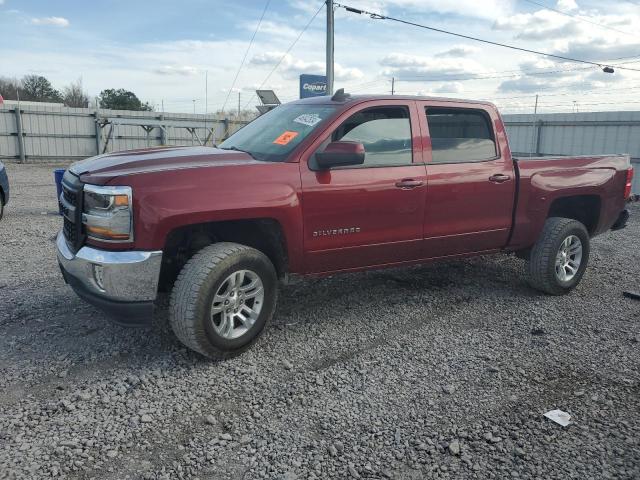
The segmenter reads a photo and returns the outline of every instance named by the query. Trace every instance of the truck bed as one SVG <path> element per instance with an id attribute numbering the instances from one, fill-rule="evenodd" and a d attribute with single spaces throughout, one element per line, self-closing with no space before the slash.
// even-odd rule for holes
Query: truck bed
<path id="1" fill-rule="evenodd" d="M 518 180 L 518 187 L 514 206 L 513 229 L 508 249 L 521 249 L 530 247 L 540 231 L 550 211 L 552 216 L 559 207 L 562 199 L 571 197 L 583 207 L 585 217 L 593 220 L 589 227 L 590 234 L 594 236 L 609 230 L 616 221 L 625 204 L 625 200 L 623 195 L 627 172 L 630 167 L 630 155 L 609 155 L 514 157 L 514 166 Z"/>

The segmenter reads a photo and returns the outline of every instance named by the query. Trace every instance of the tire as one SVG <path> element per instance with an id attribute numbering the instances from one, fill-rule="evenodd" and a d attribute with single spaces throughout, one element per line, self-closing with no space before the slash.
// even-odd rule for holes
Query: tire
<path id="1" fill-rule="evenodd" d="M 270 260 L 258 250 L 239 244 L 223 242 L 207 246 L 194 255 L 183 267 L 176 281 L 171 294 L 169 312 L 170 324 L 177 337 L 185 346 L 210 358 L 219 359 L 231 357 L 243 352 L 253 344 L 272 317 L 277 303 L 278 283 L 276 271 Z M 226 306 L 221 299 L 230 304 Z"/>
<path id="2" fill-rule="evenodd" d="M 588 264 L 590 249 L 589 235 L 584 225 L 578 221 L 572 219 L 557 217 L 551 217 L 546 220 L 540 236 L 532 248 L 527 266 L 529 283 L 533 288 L 552 295 L 565 295 L 575 288 L 580 281 Z M 578 243 L 581 249 L 580 258 L 576 264 L 577 257 L 576 252 Z M 564 267 L 555 265 L 557 261 L 568 266 Z M 563 251 L 571 254 L 562 256 Z M 569 279 L 569 274 L 574 270 L 575 271 Z M 564 271 L 564 280 L 562 272 Z"/>

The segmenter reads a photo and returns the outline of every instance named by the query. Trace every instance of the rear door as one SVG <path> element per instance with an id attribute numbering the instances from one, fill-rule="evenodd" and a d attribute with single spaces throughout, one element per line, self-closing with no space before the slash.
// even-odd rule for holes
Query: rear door
<path id="1" fill-rule="evenodd" d="M 480 104 L 471 108 L 446 102 L 420 101 L 419 106 L 424 138 L 428 185 L 424 221 L 424 257 L 429 258 L 501 248 L 506 245 L 511 226 L 515 187 L 515 176 L 502 122 L 494 108 Z"/>
<path id="2" fill-rule="evenodd" d="M 302 196 L 306 272 L 325 272 L 396 263 L 420 258 L 423 232 L 422 227 L 426 197 L 426 172 L 423 162 L 418 114 L 415 101 L 372 101 L 357 105 L 343 113 L 307 151 L 301 160 Z M 315 165 L 315 153 L 323 150 L 329 142 L 339 140 L 361 142 L 365 148 L 365 161 L 363 165 L 320 170 Z"/>

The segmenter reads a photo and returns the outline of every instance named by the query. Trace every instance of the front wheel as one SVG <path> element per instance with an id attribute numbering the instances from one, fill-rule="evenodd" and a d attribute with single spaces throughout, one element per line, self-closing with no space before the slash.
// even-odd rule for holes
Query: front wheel
<path id="1" fill-rule="evenodd" d="M 529 284 L 534 288 L 553 295 L 561 295 L 570 292 L 580 281 L 588 264 L 590 249 L 589 235 L 584 225 L 578 221 L 572 219 L 557 217 L 547 219 L 541 234 L 531 251 L 528 263 L 528 270 Z"/>
<path id="2" fill-rule="evenodd" d="M 224 358 L 240 353 L 249 347 L 257 338 L 273 315 L 277 299 L 277 275 L 272 263 L 263 253 L 250 247 L 238 244 L 225 242 L 207 246 L 194 255 L 183 268 L 173 288 L 170 305 L 170 323 L 178 339 L 186 346 L 210 358 Z"/>

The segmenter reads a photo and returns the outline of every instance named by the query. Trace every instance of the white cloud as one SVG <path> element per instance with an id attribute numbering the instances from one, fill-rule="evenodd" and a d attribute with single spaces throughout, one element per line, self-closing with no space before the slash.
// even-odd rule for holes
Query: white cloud
<path id="1" fill-rule="evenodd" d="M 264 34 L 293 38 L 298 35 L 299 31 L 284 23 L 278 23 L 271 21 L 263 20 L 260 25 L 259 34 Z M 258 21 L 246 23 L 246 29 L 253 33 L 258 25 Z"/>
<path id="2" fill-rule="evenodd" d="M 516 38 L 547 42 L 547 46 L 535 46 L 539 50 L 578 59 L 599 62 L 637 55 L 640 50 L 640 41 L 637 36 L 624 34 L 625 31 L 634 31 L 640 28 L 640 15 L 635 12 L 631 14 L 617 14 L 613 9 L 610 13 L 602 14 L 595 10 L 581 11 L 579 17 L 599 25 L 582 22 L 572 18 L 568 18 L 548 9 L 543 9 L 535 12 L 499 17 L 492 27 L 497 30 L 514 31 Z M 570 7 L 571 1 L 565 1 L 563 7 Z M 621 31 L 616 31 L 614 26 L 623 26 Z"/>
<path id="3" fill-rule="evenodd" d="M 555 47 L 555 51 L 565 56 L 592 61 L 602 61 L 625 57 L 637 56 L 640 49 L 640 42 L 620 37 L 616 38 L 614 35 L 603 37 L 570 39 L 556 42 Z"/>
<path id="4" fill-rule="evenodd" d="M 557 9 L 564 12 L 570 12 L 578 9 L 578 6 L 575 0 L 558 0 L 557 3 Z"/>
<path id="5" fill-rule="evenodd" d="M 358 8 L 376 13 L 388 14 L 391 9 L 398 9 L 407 10 L 422 14 L 431 12 L 441 14 L 453 14 L 466 17 L 470 17 L 492 19 L 498 16 L 511 13 L 516 0 L 482 0 L 480 7 L 478 0 L 460 0 L 447 2 L 440 0 L 360 0 L 354 6 Z M 302 9 L 304 4 L 309 2 L 295 1 L 289 1 L 294 6 Z M 354 13 L 344 13 L 351 18 L 358 18 Z M 360 18 L 367 18 L 361 15 Z"/>
<path id="6" fill-rule="evenodd" d="M 480 48 L 470 45 L 466 45 L 455 45 L 449 49 L 438 53 L 434 56 L 439 57 L 463 57 L 480 52 Z"/>
<path id="7" fill-rule="evenodd" d="M 31 23 L 34 25 L 41 25 L 63 27 L 67 27 L 71 24 L 68 19 L 61 17 L 52 16 L 52 17 L 31 18 Z"/>
<path id="8" fill-rule="evenodd" d="M 281 52 L 265 52 L 256 55 L 251 59 L 250 63 L 256 65 L 275 65 L 282 59 L 278 71 L 293 77 L 303 73 L 324 75 L 326 66 L 325 63 L 320 61 L 307 61 L 295 58 L 290 54 L 284 54 Z M 357 80 L 364 77 L 363 72 L 357 68 L 347 68 L 337 63 L 334 66 L 334 75 L 336 80 L 343 81 Z"/>
<path id="9" fill-rule="evenodd" d="M 402 53 L 393 53 L 384 57 L 380 60 L 380 64 L 384 67 L 382 74 L 388 77 L 393 76 L 399 77 L 404 80 L 417 81 L 424 77 L 454 77 L 462 75 L 474 75 L 482 72 L 482 66 L 474 60 L 462 58 L 432 58 L 406 54 Z"/>
<path id="10" fill-rule="evenodd" d="M 493 28 L 498 30 L 517 31 L 516 38 L 535 40 L 543 40 L 574 37 L 582 31 L 580 23 L 550 10 L 545 9 L 530 13 L 519 14 L 498 18 L 495 22 Z"/>
<path id="11" fill-rule="evenodd" d="M 434 93 L 451 94 L 458 94 L 463 92 L 464 90 L 462 83 L 458 82 L 447 82 L 449 83 L 444 83 L 436 87 L 432 90 Z"/>
<path id="12" fill-rule="evenodd" d="M 191 76 L 197 74 L 199 70 L 195 67 L 186 65 L 164 65 L 166 66 L 159 67 L 153 70 L 155 74 L 156 73 L 163 75 L 172 75 Z"/>

